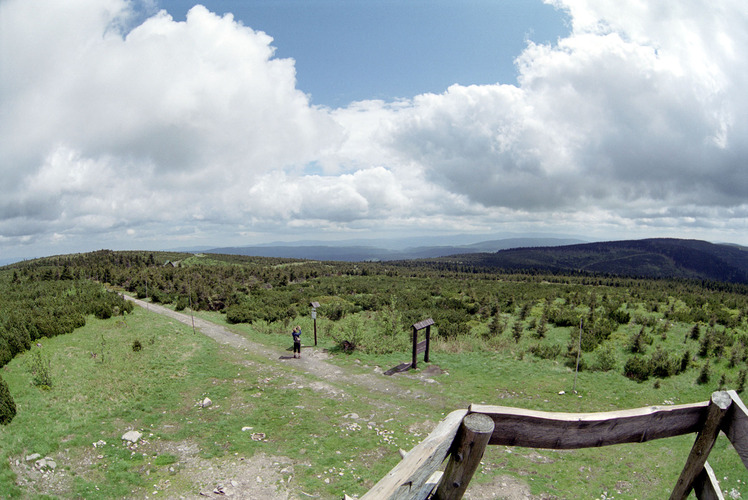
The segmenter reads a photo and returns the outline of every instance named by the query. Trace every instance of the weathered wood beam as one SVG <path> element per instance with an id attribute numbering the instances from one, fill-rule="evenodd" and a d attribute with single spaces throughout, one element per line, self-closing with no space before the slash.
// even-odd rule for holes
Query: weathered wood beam
<path id="1" fill-rule="evenodd" d="M 725 418 L 721 424 L 721 429 L 728 438 L 738 454 L 746 468 L 748 469 L 748 410 L 743 402 L 734 390 L 727 391 L 733 403 Z"/>
<path id="2" fill-rule="evenodd" d="M 451 412 L 424 440 L 413 448 L 398 464 L 361 498 L 361 500 L 423 500 L 420 496 L 423 486 L 444 461 L 448 454 L 461 424 L 468 411 L 463 409 Z"/>
<path id="3" fill-rule="evenodd" d="M 449 460 L 441 481 L 433 497 L 434 500 L 460 500 L 464 494 L 472 478 L 480 463 L 494 427 L 493 420 L 485 414 L 474 413 L 466 416 L 457 435 Z"/>
<path id="4" fill-rule="evenodd" d="M 428 326 L 433 325 L 435 324 L 433 319 L 432 318 L 428 318 L 424 320 L 419 322 L 412 325 L 413 329 L 420 330 L 427 327 Z"/>
<path id="5" fill-rule="evenodd" d="M 720 424 L 732 404 L 732 400 L 726 392 L 714 392 L 707 409 L 707 417 L 700 430 L 682 471 L 670 496 L 670 500 L 685 500 L 693 487 L 693 482 L 703 469 L 708 457 L 720 431 Z"/>
<path id="6" fill-rule="evenodd" d="M 706 462 L 701 472 L 694 481 L 694 491 L 698 500 L 724 500 L 719 484 L 713 470 L 707 462 Z"/>
<path id="7" fill-rule="evenodd" d="M 635 409 L 595 413 L 569 413 L 547 412 L 499 406 L 479 405 L 470 405 L 470 412 L 487 414 L 494 420 L 495 428 L 488 444 L 557 449 L 573 449 L 604 446 L 632 442 L 642 442 L 696 432 L 700 429 L 706 417 L 708 401 L 699 403 L 661 407 L 657 406 Z"/>

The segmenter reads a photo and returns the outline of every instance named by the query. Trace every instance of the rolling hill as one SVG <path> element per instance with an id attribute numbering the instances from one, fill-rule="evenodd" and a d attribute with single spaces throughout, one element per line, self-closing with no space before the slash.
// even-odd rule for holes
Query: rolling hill
<path id="1" fill-rule="evenodd" d="M 413 245 L 419 239 L 413 238 L 406 240 L 352 240 L 335 244 L 316 242 L 300 242 L 293 244 L 275 244 L 235 247 L 225 247 L 201 250 L 208 253 L 268 257 L 294 258 L 315 260 L 359 262 L 364 261 L 384 261 L 432 258 L 459 254 L 493 252 L 504 249 L 531 246 L 538 247 L 563 245 L 580 242 L 580 240 L 569 238 L 508 238 L 464 244 L 460 244 L 430 239 L 423 239 L 424 245 Z"/>
<path id="2" fill-rule="evenodd" d="M 590 243 L 553 247 L 537 247 L 500 250 L 494 253 L 466 254 L 437 259 L 438 262 L 460 263 L 480 267 L 508 269 L 535 269 L 550 272 L 582 272 L 607 275 L 652 278 L 682 278 L 737 283 L 748 283 L 748 252 L 746 248 L 733 245 L 709 243 L 705 241 L 663 238 Z"/>

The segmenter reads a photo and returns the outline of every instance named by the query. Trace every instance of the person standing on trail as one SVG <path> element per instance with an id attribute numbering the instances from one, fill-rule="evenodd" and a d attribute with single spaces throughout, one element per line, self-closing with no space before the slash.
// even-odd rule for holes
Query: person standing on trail
<path id="1" fill-rule="evenodd" d="M 301 333 L 301 329 L 298 325 L 293 328 L 292 334 L 293 340 L 293 348 L 294 358 L 301 358 L 301 338 L 300 340 Z"/>

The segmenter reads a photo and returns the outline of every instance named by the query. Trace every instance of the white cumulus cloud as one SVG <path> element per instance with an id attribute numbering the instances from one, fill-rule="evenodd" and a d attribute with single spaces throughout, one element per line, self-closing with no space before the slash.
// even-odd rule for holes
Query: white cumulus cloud
<path id="1" fill-rule="evenodd" d="M 748 131 L 746 85 L 748 81 L 748 4 L 742 1 L 666 0 L 655 2 L 547 0 L 570 17 L 571 33 L 552 44 L 529 43 L 516 59 L 517 85 L 453 85 L 438 94 L 425 94 L 394 102 L 362 101 L 337 109 L 313 106 L 296 81 L 295 60 L 276 57 L 272 36 L 198 5 L 179 23 L 163 11 L 144 18 L 140 3 L 123 0 L 1 0 L 0 5 L 0 239 L 1 252 L 47 254 L 83 246 L 166 247 L 182 244 L 252 244 L 241 235 L 277 236 L 398 231 L 568 231 L 603 238 L 654 236 L 700 237 L 746 243 Z"/>

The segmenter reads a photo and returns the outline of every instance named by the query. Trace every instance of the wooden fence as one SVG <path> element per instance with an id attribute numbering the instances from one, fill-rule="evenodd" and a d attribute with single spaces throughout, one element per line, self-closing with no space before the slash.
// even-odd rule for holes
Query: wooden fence
<path id="1" fill-rule="evenodd" d="M 553 449 L 573 449 L 642 442 L 697 432 L 695 442 L 669 499 L 685 499 L 693 489 L 697 498 L 702 500 L 723 499 L 715 474 L 706 460 L 720 431 L 725 434 L 748 470 L 748 411 L 735 391 L 714 392 L 709 402 L 662 407 L 652 407 L 600 413 L 556 413 L 497 406 L 473 405 L 467 410 L 455 410 L 442 420 L 430 435 L 404 456 L 403 460 L 363 496 L 361 500 L 405 499 L 422 500 L 429 498 L 441 500 L 461 498 L 481 460 L 486 445 L 503 445 Z M 443 472 L 439 470 L 448 456 L 449 460 Z"/>

